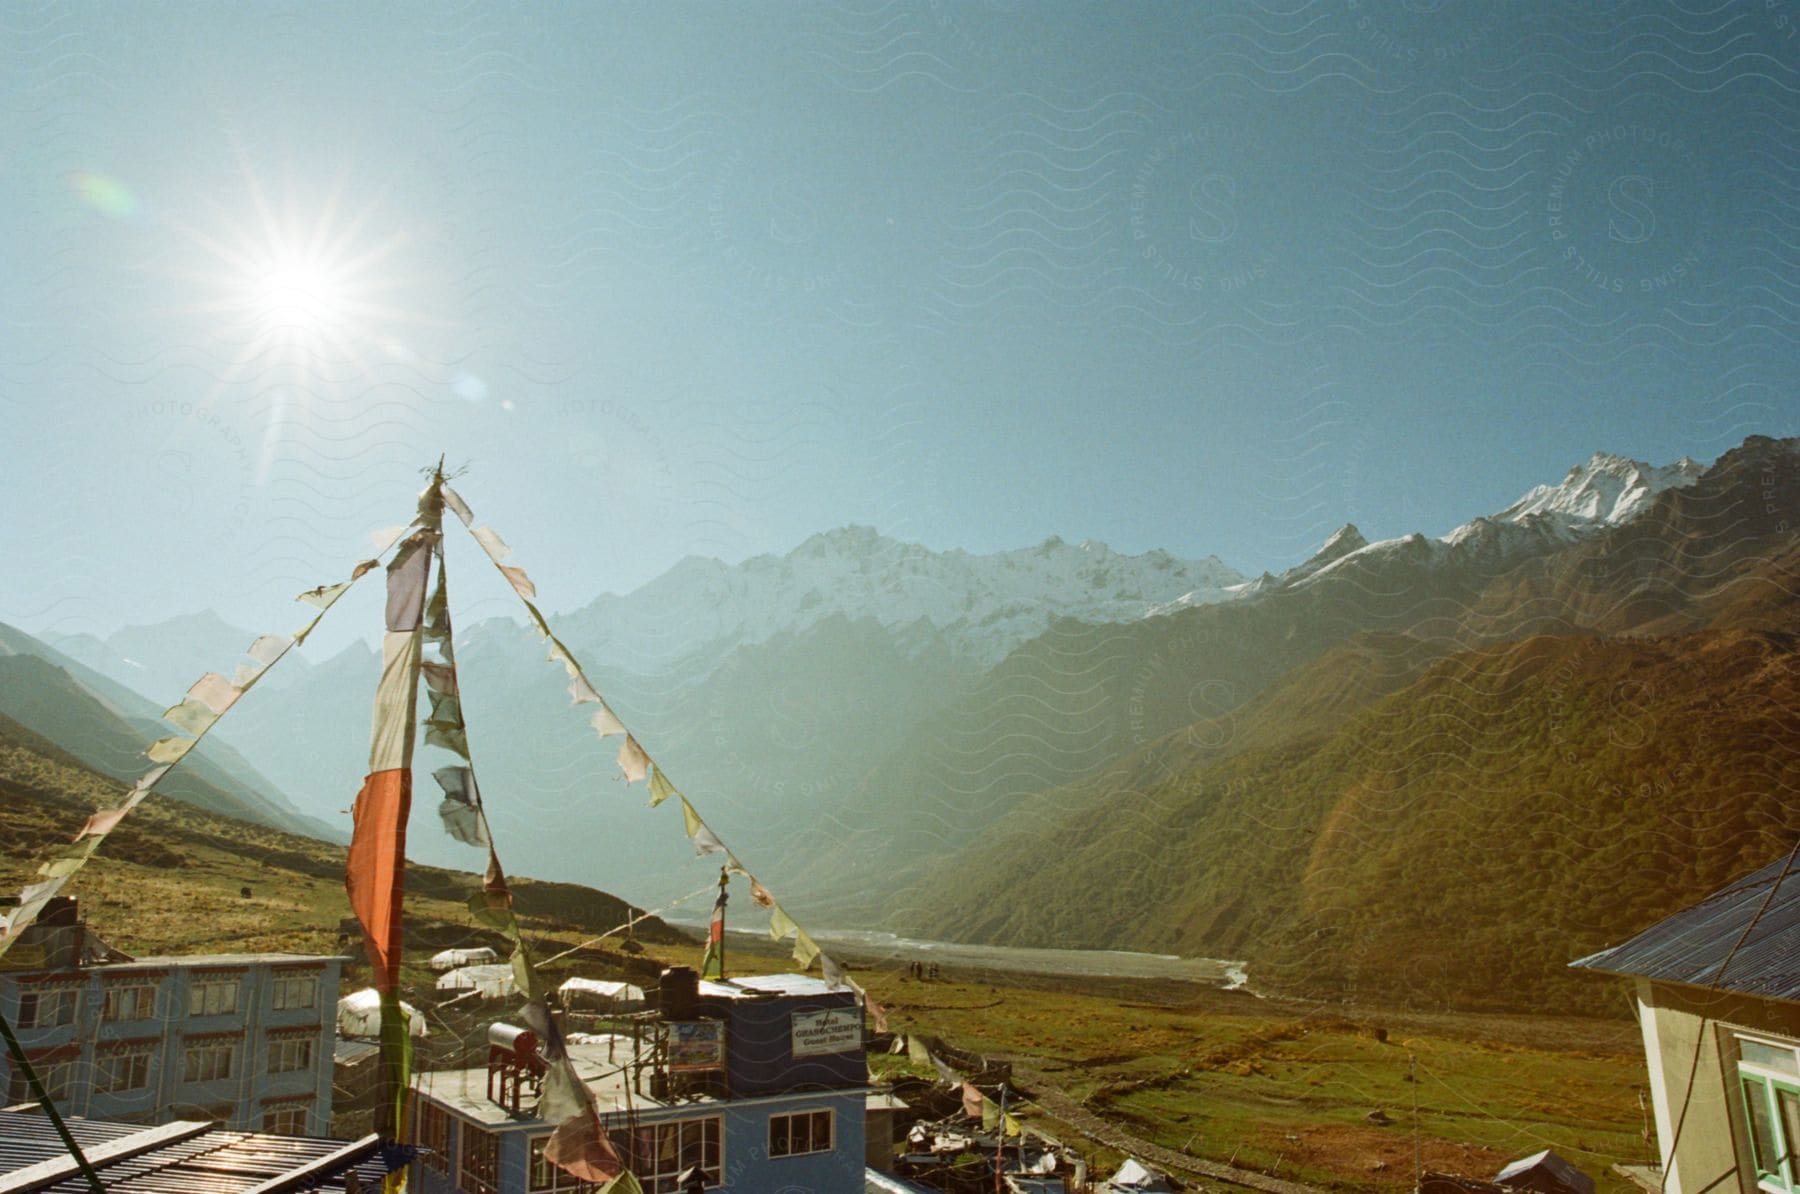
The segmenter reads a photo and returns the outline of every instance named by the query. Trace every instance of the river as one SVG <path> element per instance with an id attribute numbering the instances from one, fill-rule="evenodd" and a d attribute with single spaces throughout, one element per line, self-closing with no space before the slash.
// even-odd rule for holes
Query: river
<path id="1" fill-rule="evenodd" d="M 848 959 L 902 966 L 915 962 L 944 966 L 1053 975 L 1158 979 L 1192 982 L 1226 990 L 1246 989 L 1248 979 L 1244 962 L 1111 950 L 1090 950 L 999 946 L 915 939 L 884 932 L 845 929 L 812 931 L 812 936 L 823 947 Z M 765 933 L 728 930 L 727 939 L 739 936 L 769 941 Z M 683 922 L 685 928 L 704 927 Z"/>

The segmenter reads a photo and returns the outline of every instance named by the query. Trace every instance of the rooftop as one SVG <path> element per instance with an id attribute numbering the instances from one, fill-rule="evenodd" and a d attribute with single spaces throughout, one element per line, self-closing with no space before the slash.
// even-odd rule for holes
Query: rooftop
<path id="1" fill-rule="evenodd" d="M 1800 939 L 1800 864 L 1791 873 L 1786 855 L 1654 925 L 1625 942 L 1570 963 L 1571 967 L 1728 991 L 1762 998 L 1800 1001 L 1800 970 L 1794 962 Z"/>
<path id="2" fill-rule="evenodd" d="M 264 1194 L 313 1191 L 342 1194 L 347 1174 L 354 1171 L 364 1191 L 378 1187 L 387 1170 L 377 1138 L 370 1136 L 356 1142 L 226 1130 L 213 1123 L 185 1121 L 149 1126 L 71 1119 L 65 1124 L 108 1189 L 155 1194 Z M 24 1111 L 0 1110 L 0 1194 L 88 1194 L 89 1187 L 47 1117 Z"/>

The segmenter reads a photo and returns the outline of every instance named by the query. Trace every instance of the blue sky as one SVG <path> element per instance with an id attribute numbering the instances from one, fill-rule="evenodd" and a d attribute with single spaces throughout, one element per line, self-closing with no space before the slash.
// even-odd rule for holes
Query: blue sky
<path id="1" fill-rule="evenodd" d="M 690 552 L 736 560 L 853 521 L 941 549 L 999 550 L 1060 536 L 1219 557 L 1248 573 L 1295 564 L 1346 519 L 1373 536 L 1446 530 L 1603 449 L 1653 460 L 1716 456 L 1750 433 L 1793 434 L 1800 243 L 1800 37 L 1781 6 L 1437 3 L 1140 4 L 856 3 L 789 5 L 631 4 L 549 6 L 73 5 L 10 6 L 0 121 L 0 407 L 8 431 L 0 618 L 36 630 L 101 632 L 208 606 L 254 629 L 281 624 L 293 593 L 344 574 L 374 528 L 404 520 L 424 463 L 468 464 L 464 496 L 515 545 L 553 610 L 637 586 Z"/>

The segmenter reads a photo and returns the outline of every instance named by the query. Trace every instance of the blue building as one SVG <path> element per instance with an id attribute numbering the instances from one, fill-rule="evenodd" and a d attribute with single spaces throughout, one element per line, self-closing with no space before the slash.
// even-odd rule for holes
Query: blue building
<path id="1" fill-rule="evenodd" d="M 325 1136 L 332 1111 L 331 1064 L 341 957 L 271 953 L 130 958 L 96 940 L 78 916 L 75 900 L 62 898 L 50 905 L 5 959 L 15 968 L 0 970 L 0 1015 L 6 1016 L 52 1101 L 66 1115 L 131 1123 L 163 1122 L 172 1118 L 216 1121 L 234 1128 L 294 1135 Z M 10 1105 L 30 1102 L 33 1096 L 22 1072 L 0 1051 L 0 1082 Z"/>
<path id="2" fill-rule="evenodd" d="M 617 1020 L 619 1032 L 571 1036 L 568 1051 L 592 1093 L 615 1145 L 648 1194 L 671 1194 L 681 1173 L 696 1164 L 706 1172 L 708 1190 L 861 1194 L 865 1181 L 865 1099 L 872 1093 L 863 1048 L 863 1014 L 854 994 L 805 975 L 745 977 L 723 982 L 699 982 L 690 970 L 666 972 L 655 1012 Z M 419 1074 L 411 1141 L 426 1150 L 414 1164 L 420 1194 L 556 1194 L 590 1188 L 542 1160 L 541 1152 L 554 1127 L 531 1114 L 542 1064 L 530 1034 L 498 1025 L 491 1032 L 487 1067 Z"/>

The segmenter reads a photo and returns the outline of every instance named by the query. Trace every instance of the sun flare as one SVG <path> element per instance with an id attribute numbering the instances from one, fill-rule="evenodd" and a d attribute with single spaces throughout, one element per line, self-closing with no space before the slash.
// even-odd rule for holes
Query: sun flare
<path id="1" fill-rule="evenodd" d="M 353 301 L 345 277 L 329 263 L 297 253 L 276 254 L 252 274 L 246 287 L 245 313 L 262 334 L 274 338 L 293 339 L 318 335 L 341 327 L 349 314 Z"/>

